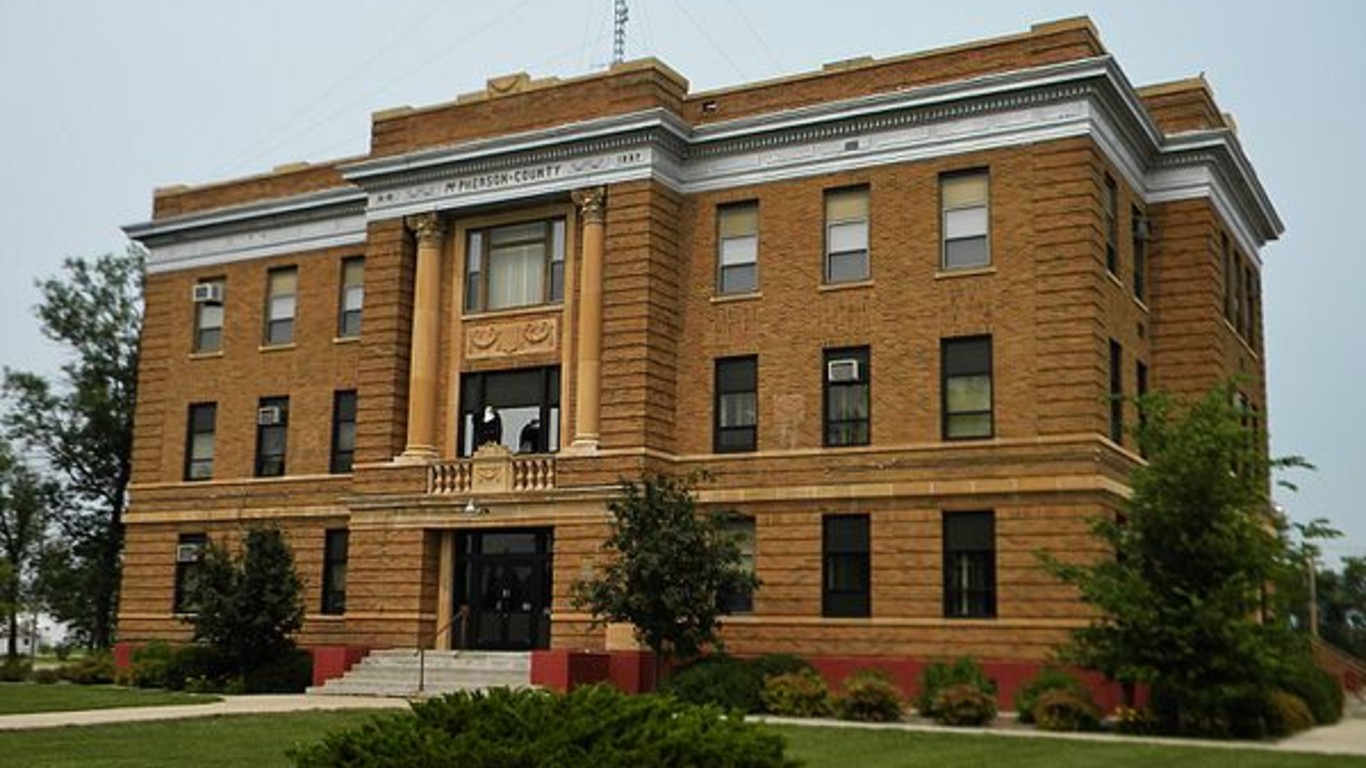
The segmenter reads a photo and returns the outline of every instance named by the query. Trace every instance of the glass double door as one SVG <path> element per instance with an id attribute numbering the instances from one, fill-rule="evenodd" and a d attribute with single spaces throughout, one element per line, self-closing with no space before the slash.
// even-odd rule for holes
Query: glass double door
<path id="1" fill-rule="evenodd" d="M 549 529 L 514 529 L 457 533 L 457 563 L 456 614 L 461 620 L 453 634 L 456 647 L 487 650 L 528 650 L 548 647 L 551 597 L 551 568 L 552 534 Z"/>

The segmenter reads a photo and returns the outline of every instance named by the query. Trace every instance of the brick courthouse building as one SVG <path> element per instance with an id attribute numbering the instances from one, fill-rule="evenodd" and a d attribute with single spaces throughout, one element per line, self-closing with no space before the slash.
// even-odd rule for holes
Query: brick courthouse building
<path id="1" fill-rule="evenodd" d="M 1136 416 L 1122 399 L 1151 388 L 1197 394 L 1232 373 L 1244 374 L 1249 409 L 1264 404 L 1258 249 L 1283 229 L 1227 118 L 1201 78 L 1135 89 L 1085 18 L 1037 25 L 1025 33 L 902 57 L 843 61 L 791 77 L 696 94 L 667 66 L 648 58 L 569 80 L 503 77 L 448 104 L 375 113 L 369 154 L 220 183 L 156 190 L 152 220 L 126 229 L 150 249 L 134 460 L 119 626 L 124 642 L 185 638 L 183 589 L 205 540 L 234 541 L 248 525 L 271 522 L 288 533 L 307 592 L 302 644 L 351 657 L 372 648 L 535 650 L 538 679 L 551 680 L 584 651 L 623 650 L 630 633 L 597 627 L 569 601 L 570 584 L 590 571 L 607 527 L 605 506 L 619 477 L 708 470 L 700 501 L 741 512 L 736 530 L 763 587 L 734 604 L 723 635 L 733 653 L 799 652 L 831 671 L 877 663 L 908 677 L 922 661 L 969 654 L 1016 681 L 1088 617 L 1077 596 L 1038 568 L 1037 549 L 1100 555 L 1085 520 L 1120 508 L 1138 455 L 1124 429 Z"/>

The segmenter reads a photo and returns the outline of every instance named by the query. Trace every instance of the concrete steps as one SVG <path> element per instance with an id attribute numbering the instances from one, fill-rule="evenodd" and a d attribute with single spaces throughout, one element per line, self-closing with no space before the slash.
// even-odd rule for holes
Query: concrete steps
<path id="1" fill-rule="evenodd" d="M 477 690 L 498 687 L 530 687 L 530 653 L 521 652 L 453 651 L 426 651 L 424 668 L 422 657 L 416 649 L 387 649 L 372 652 L 343 676 L 308 689 L 308 694 L 329 695 L 383 696 L 408 698 L 437 696 L 460 690 Z"/>

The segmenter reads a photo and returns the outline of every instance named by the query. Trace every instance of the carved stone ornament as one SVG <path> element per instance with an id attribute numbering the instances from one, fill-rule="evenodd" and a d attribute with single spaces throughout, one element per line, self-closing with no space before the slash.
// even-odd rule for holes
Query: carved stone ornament
<path id="1" fill-rule="evenodd" d="M 558 318 L 550 317 L 541 318 L 497 321 L 468 325 L 465 334 L 465 359 L 477 359 L 554 352 L 559 348 Z"/>
<path id="2" fill-rule="evenodd" d="M 419 244 L 430 244 L 438 241 L 444 230 L 443 222 L 436 212 L 430 212 L 406 217 L 405 222 L 407 226 L 414 234 Z"/>
<path id="3" fill-rule="evenodd" d="M 602 224 L 605 220 L 606 191 L 605 187 L 590 187 L 576 190 L 572 194 L 573 203 L 578 206 L 580 215 L 585 224 L 591 223 Z"/>

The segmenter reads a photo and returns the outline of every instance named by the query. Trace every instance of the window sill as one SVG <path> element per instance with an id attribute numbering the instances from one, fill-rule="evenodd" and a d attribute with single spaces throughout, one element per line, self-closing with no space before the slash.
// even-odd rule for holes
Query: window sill
<path id="1" fill-rule="evenodd" d="M 224 354 L 223 350 L 195 352 L 191 352 L 188 356 L 190 360 L 204 360 L 222 358 Z"/>
<path id="2" fill-rule="evenodd" d="M 874 282 L 870 279 L 864 280 L 822 284 L 818 290 L 822 293 L 834 292 L 848 290 L 869 289 L 874 286 Z"/>
<path id="3" fill-rule="evenodd" d="M 319 613 L 317 614 L 309 614 L 305 616 L 305 621 L 322 622 L 344 622 L 346 617 L 344 613 L 330 614 Z"/>
<path id="4" fill-rule="evenodd" d="M 1151 314 L 1149 306 L 1144 300 L 1134 295 L 1133 299 L 1138 308 L 1146 315 Z"/>
<path id="5" fill-rule="evenodd" d="M 1106 277 L 1109 281 L 1122 290 L 1127 289 L 1121 278 L 1115 273 L 1106 268 Z"/>
<path id="6" fill-rule="evenodd" d="M 1222 321 L 1224 326 L 1241 344 L 1254 360 L 1259 360 L 1260 356 L 1245 336 L 1237 330 L 1233 323 L 1223 316 Z"/>
<path id="7" fill-rule="evenodd" d="M 564 307 L 563 301 L 553 303 L 540 304 L 493 310 L 468 311 L 462 310 L 462 319 L 466 321 L 493 319 L 539 314 L 562 311 Z"/>
<path id="8" fill-rule="evenodd" d="M 994 264 L 982 267 L 965 268 L 955 269 L 941 269 L 937 271 L 934 276 L 935 280 L 972 277 L 976 276 L 993 275 L 998 271 Z"/>
<path id="9" fill-rule="evenodd" d="M 288 342 L 290 343 L 263 345 L 258 346 L 258 352 L 266 353 L 267 352 L 278 352 L 294 350 L 297 345 L 293 342 Z"/>
<path id="10" fill-rule="evenodd" d="M 354 336 L 336 337 L 332 339 L 333 344 L 352 344 L 357 343 L 361 340 L 359 335 Z"/>
<path id="11" fill-rule="evenodd" d="M 761 299 L 763 295 L 762 292 L 754 292 L 738 294 L 729 294 L 712 296 L 710 300 L 712 304 L 719 304 L 748 301 Z"/>

